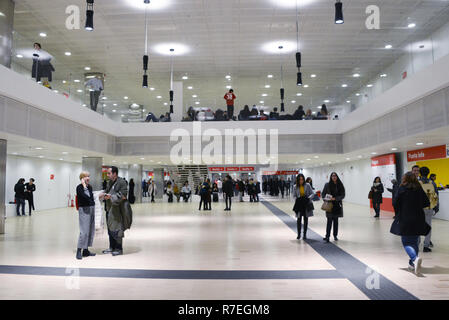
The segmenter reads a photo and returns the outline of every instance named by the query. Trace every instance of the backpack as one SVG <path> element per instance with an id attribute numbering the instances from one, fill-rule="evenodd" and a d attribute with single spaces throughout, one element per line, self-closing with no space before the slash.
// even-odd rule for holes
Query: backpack
<path id="1" fill-rule="evenodd" d="M 431 181 L 432 180 L 424 180 L 426 181 L 420 180 L 421 185 L 428 198 L 430 203 L 430 207 L 425 208 L 428 209 L 434 209 L 438 204 L 438 196 L 436 193 L 435 188 Z"/>

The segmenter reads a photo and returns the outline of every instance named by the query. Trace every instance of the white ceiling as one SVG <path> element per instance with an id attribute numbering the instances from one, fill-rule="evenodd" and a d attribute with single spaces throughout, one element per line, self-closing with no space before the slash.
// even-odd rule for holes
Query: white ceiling
<path id="1" fill-rule="evenodd" d="M 62 84 L 62 80 L 81 79 L 86 66 L 92 67 L 92 71 L 106 73 L 106 111 L 125 109 L 132 101 L 159 115 L 169 110 L 163 103 L 168 102 L 169 80 L 169 57 L 156 53 L 154 49 L 156 45 L 169 42 L 184 44 L 190 51 L 184 55 L 175 57 L 175 81 L 186 75 L 190 78 L 184 81 L 184 105 L 194 105 L 194 101 L 200 101 L 200 106 L 224 107 L 223 97 L 227 84 L 233 87 L 237 96 L 236 109 L 240 109 L 245 104 L 258 104 L 262 99 L 267 106 L 279 105 L 280 65 L 284 63 L 287 112 L 295 109 L 298 104 L 315 107 L 329 99 L 331 105 L 336 104 L 369 80 L 405 52 L 403 48 L 409 43 L 423 39 L 449 20 L 449 0 L 343 0 L 345 20 L 343 25 L 333 24 L 334 0 L 300 0 L 300 34 L 303 59 L 303 81 L 309 88 L 296 88 L 296 66 L 294 52 L 282 56 L 263 52 L 261 48 L 265 43 L 281 40 L 296 41 L 296 7 L 284 7 L 283 3 L 296 0 L 151 0 L 153 4 L 169 1 L 166 8 L 150 11 L 150 84 L 155 91 L 141 88 L 142 74 L 142 57 L 144 50 L 144 11 L 129 4 L 129 0 L 95 0 L 95 31 L 90 33 L 83 30 L 69 30 L 65 29 L 66 7 L 73 4 L 80 5 L 83 27 L 85 0 L 16 0 L 15 24 L 15 53 L 29 49 L 36 40 L 54 56 L 55 76 L 52 87 L 66 92 L 70 86 Z M 373 3 L 381 8 L 381 30 L 366 30 L 365 25 L 365 8 Z M 16 58 L 14 53 L 14 62 L 30 68 L 30 60 Z M 70 88 L 72 95 L 83 86 L 72 82 Z M 386 42 L 393 45 L 393 50 L 384 50 Z M 414 29 L 406 28 L 409 22 L 417 23 Z M 355 71 L 363 76 L 357 79 L 351 76 Z M 48 33 L 46 38 L 39 37 L 40 32 Z M 73 53 L 69 58 L 63 54 L 67 51 Z M 231 82 L 225 79 L 226 74 L 232 76 Z M 342 88 L 341 83 L 347 83 L 349 88 Z M 268 79 L 267 74 L 273 74 L 274 78 Z M 187 86 L 192 86 L 194 90 L 187 90 Z M 303 97 L 295 96 L 300 91 Z M 272 85 L 268 90 L 264 85 Z M 191 97 L 198 94 L 197 100 Z"/>

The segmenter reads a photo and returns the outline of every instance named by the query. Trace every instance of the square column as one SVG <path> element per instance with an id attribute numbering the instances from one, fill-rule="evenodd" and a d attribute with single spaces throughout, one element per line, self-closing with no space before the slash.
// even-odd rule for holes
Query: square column
<path id="1" fill-rule="evenodd" d="M 134 186 L 135 203 L 142 203 L 142 183 L 143 177 L 142 179 L 143 171 L 143 165 L 129 165 L 128 170 L 128 182 L 132 179 L 133 179 L 135 187 Z M 129 199 L 129 194 L 128 197 Z"/>
<path id="2" fill-rule="evenodd" d="M 157 188 L 157 192 L 155 196 L 156 199 L 161 199 L 163 198 L 164 184 L 164 169 L 162 168 L 155 168 L 153 171 L 153 179 L 155 183 Z"/>
<path id="3" fill-rule="evenodd" d="M 6 180 L 6 170 L 7 148 L 7 141 L 5 140 L 1 140 L 0 138 L 0 234 L 4 234 L 5 232 L 5 221 L 6 213 L 5 202 Z"/>
<path id="4" fill-rule="evenodd" d="M 0 12 L 3 14 L 0 17 L 0 64 L 6 66 L 4 67 L 10 68 L 11 64 L 12 51 L 13 31 L 14 10 L 15 6 L 14 2 L 11 0 L 0 0 Z"/>
<path id="5" fill-rule="evenodd" d="M 84 157 L 86 158 L 82 158 L 82 170 L 84 171 L 88 171 L 90 174 L 90 184 L 92 185 L 93 191 L 98 191 L 103 189 L 102 184 L 103 183 L 102 176 L 102 170 L 103 158 L 99 157 Z"/>
<path id="6" fill-rule="evenodd" d="M 173 84 L 174 95 L 173 108 L 174 113 L 170 115 L 173 122 L 181 122 L 182 119 L 184 115 L 183 104 L 183 82 L 181 81 L 175 81 Z"/>

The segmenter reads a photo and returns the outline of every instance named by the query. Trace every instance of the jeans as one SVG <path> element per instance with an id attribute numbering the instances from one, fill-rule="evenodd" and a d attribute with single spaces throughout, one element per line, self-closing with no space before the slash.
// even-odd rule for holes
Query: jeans
<path id="1" fill-rule="evenodd" d="M 16 210 L 17 216 L 20 216 L 19 209 L 21 206 L 22 215 L 25 216 L 25 199 L 17 198 L 16 199 Z"/>
<path id="2" fill-rule="evenodd" d="M 96 112 L 97 111 L 97 107 L 99 100 L 99 96 L 100 98 L 101 91 L 90 91 L 90 101 L 91 109 Z"/>
<path id="3" fill-rule="evenodd" d="M 231 210 L 232 199 L 233 198 L 225 194 L 226 208 L 230 210 Z"/>
<path id="4" fill-rule="evenodd" d="M 416 257 L 418 256 L 419 248 L 419 236 L 403 236 L 401 237 L 402 243 L 407 254 L 409 255 L 410 259 L 410 264 L 415 261 Z"/>
<path id="5" fill-rule="evenodd" d="M 381 208 L 381 203 L 373 202 L 373 207 L 377 217 L 378 215 L 379 217 Z"/>
<path id="6" fill-rule="evenodd" d="M 326 238 L 330 238 L 331 229 L 333 224 L 333 236 L 336 237 L 338 236 L 338 217 L 333 217 L 331 218 L 327 218 L 326 237 Z"/>
<path id="7" fill-rule="evenodd" d="M 227 114 L 228 120 L 233 119 L 234 113 L 234 107 L 233 105 L 231 106 L 227 106 Z"/>
<path id="8" fill-rule="evenodd" d="M 434 213 L 433 209 L 424 209 L 426 223 L 430 226 L 432 226 L 432 218 Z M 430 245 L 431 239 L 431 235 L 432 231 L 431 230 L 427 236 L 425 236 L 424 243 L 424 247 L 428 248 Z"/>
<path id="9" fill-rule="evenodd" d="M 297 222 L 297 228 L 298 236 L 300 236 L 302 225 L 302 217 L 304 220 L 304 224 L 303 235 L 306 236 L 308 227 L 308 218 L 305 212 L 300 212 L 298 213 Z"/>

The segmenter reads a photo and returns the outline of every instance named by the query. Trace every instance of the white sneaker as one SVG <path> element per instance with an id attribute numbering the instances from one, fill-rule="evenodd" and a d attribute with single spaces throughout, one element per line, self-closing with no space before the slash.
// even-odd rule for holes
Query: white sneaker
<path id="1" fill-rule="evenodd" d="M 414 265 L 410 265 L 409 263 L 408 268 L 408 270 L 411 272 L 415 272 L 415 266 Z"/>
<path id="2" fill-rule="evenodd" d="M 418 275 L 420 273 L 421 269 L 422 262 L 422 258 L 418 257 L 417 256 L 414 262 L 415 264 L 415 270 L 414 270 L 416 275 Z"/>

